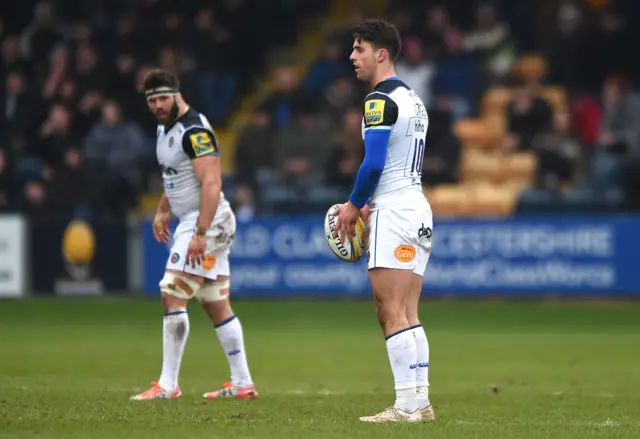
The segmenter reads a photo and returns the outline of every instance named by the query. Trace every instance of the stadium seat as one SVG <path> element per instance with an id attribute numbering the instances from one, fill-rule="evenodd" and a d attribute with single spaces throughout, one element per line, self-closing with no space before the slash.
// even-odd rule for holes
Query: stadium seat
<path id="1" fill-rule="evenodd" d="M 501 181 L 506 182 L 511 181 L 528 182 L 532 181 L 535 175 L 537 167 L 537 159 L 532 153 L 526 152 L 517 152 L 503 157 L 502 160 L 500 176 Z"/>
<path id="2" fill-rule="evenodd" d="M 556 212 L 560 210 L 562 202 L 562 200 L 559 195 L 547 189 L 535 188 L 527 188 L 518 198 L 516 208 L 517 212 L 530 214 L 533 213 L 543 213 Z"/>
<path id="3" fill-rule="evenodd" d="M 290 212 L 296 207 L 300 205 L 301 198 L 295 188 L 277 184 L 274 184 L 261 188 L 260 200 L 267 206 L 272 206 L 273 212 L 277 212 L 280 210 Z"/>
<path id="4" fill-rule="evenodd" d="M 483 121 L 487 126 L 492 134 L 491 141 L 484 145 L 485 148 L 499 148 L 502 144 L 502 140 L 507 130 L 507 119 L 504 113 L 505 112 L 483 117 Z"/>
<path id="5" fill-rule="evenodd" d="M 475 149 L 467 149 L 464 154 L 460 166 L 460 179 L 466 182 L 485 181 L 493 181 L 499 179 L 501 171 L 502 159 L 501 154 L 474 150 Z"/>
<path id="6" fill-rule="evenodd" d="M 306 191 L 305 198 L 310 211 L 315 212 L 320 212 L 325 213 L 329 207 L 337 202 L 347 199 L 349 195 L 348 190 L 339 187 L 323 186 L 318 186 L 310 188 Z"/>
<path id="7" fill-rule="evenodd" d="M 619 187 L 623 182 L 624 174 L 623 170 L 624 166 L 621 158 L 610 153 L 602 151 L 596 151 L 591 158 L 590 167 L 590 172 L 593 183 L 602 187 Z"/>
<path id="8" fill-rule="evenodd" d="M 434 215 L 440 217 L 449 217 L 458 216 L 465 213 L 468 206 L 469 198 L 468 192 L 466 187 L 459 185 L 441 185 L 431 189 L 427 190 L 428 196 Z"/>
<path id="9" fill-rule="evenodd" d="M 517 192 L 511 187 L 507 186 L 503 186 L 487 183 L 480 183 L 473 186 L 470 190 L 469 214 L 482 217 L 502 217 L 510 215 L 515 209 L 517 198 Z"/>
<path id="10" fill-rule="evenodd" d="M 464 144 L 468 144 L 475 147 L 490 147 L 495 137 L 489 126 L 488 126 L 484 120 L 478 119 L 464 119 L 455 123 L 453 129 L 455 136 Z"/>

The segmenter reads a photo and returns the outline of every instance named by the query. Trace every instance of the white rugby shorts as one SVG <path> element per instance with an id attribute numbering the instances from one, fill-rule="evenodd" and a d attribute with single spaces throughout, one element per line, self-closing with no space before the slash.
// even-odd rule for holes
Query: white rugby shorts
<path id="1" fill-rule="evenodd" d="M 433 226 L 433 217 L 430 209 L 411 210 L 389 209 L 372 210 L 367 223 L 368 235 L 367 262 L 369 269 L 375 268 L 410 269 L 413 273 L 424 276 L 430 255 Z"/>
<path id="2" fill-rule="evenodd" d="M 191 264 L 187 264 L 186 255 L 188 247 L 195 233 L 196 221 L 192 220 L 181 221 L 175 231 L 173 237 L 173 241 L 166 267 L 168 269 L 176 270 L 216 281 L 217 276 L 230 276 L 229 252 L 236 232 L 236 217 L 230 209 L 220 218 L 216 218 L 207 234 L 207 247 L 205 253 L 205 262 L 192 268 Z"/>

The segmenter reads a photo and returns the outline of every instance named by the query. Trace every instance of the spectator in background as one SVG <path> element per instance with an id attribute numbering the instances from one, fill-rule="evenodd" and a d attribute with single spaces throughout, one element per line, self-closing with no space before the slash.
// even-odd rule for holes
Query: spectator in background
<path id="1" fill-rule="evenodd" d="M 314 61 L 303 83 L 302 87 L 305 92 L 309 94 L 316 94 L 321 93 L 332 82 L 334 78 L 338 77 L 347 73 L 350 65 L 348 59 L 341 58 L 341 48 L 339 43 L 331 40 L 325 43 L 321 57 Z"/>
<path id="2" fill-rule="evenodd" d="M 411 34 L 411 16 L 409 12 L 404 8 L 400 6 L 396 8 L 394 4 L 394 6 L 390 7 L 390 13 L 389 22 L 396 26 L 399 32 L 402 37 Z"/>
<path id="3" fill-rule="evenodd" d="M 348 60 L 350 55 L 353 50 L 353 37 L 352 32 L 354 27 L 365 18 L 363 12 L 356 7 L 354 7 L 347 16 L 343 27 L 332 31 L 329 37 L 331 40 L 339 43 L 341 48 L 341 59 Z"/>
<path id="4" fill-rule="evenodd" d="M 331 83 L 326 89 L 323 94 L 318 110 L 321 112 L 329 115 L 333 124 L 340 125 L 345 111 L 350 107 L 361 104 L 366 94 L 366 91 L 360 89 L 359 84 L 355 82 L 351 73 L 347 75 L 335 77 Z"/>
<path id="5" fill-rule="evenodd" d="M 571 90 L 581 89 L 585 83 L 585 77 L 592 64 L 588 60 L 588 45 L 589 41 L 583 27 L 582 13 L 578 6 L 568 1 L 559 7 L 557 19 L 557 28 L 548 46 L 547 55 L 550 69 L 548 79 L 552 84 L 563 84 Z"/>
<path id="6" fill-rule="evenodd" d="M 538 174 L 536 180 L 536 186 L 556 191 L 573 183 L 584 183 L 585 179 L 584 170 L 584 156 L 582 147 L 578 141 L 571 133 L 570 114 L 566 111 L 562 111 L 555 114 L 553 127 L 550 131 L 537 134 L 532 141 L 532 148 L 538 158 Z"/>
<path id="7" fill-rule="evenodd" d="M 337 186 L 347 191 L 353 184 L 359 168 L 362 161 L 364 152 L 362 138 L 362 118 L 363 116 L 361 107 L 356 107 L 348 110 L 344 113 L 341 132 L 337 136 L 330 153 L 326 162 L 326 168 L 327 184 L 331 186 Z"/>
<path id="8" fill-rule="evenodd" d="M 43 177 L 49 182 L 52 178 L 55 171 L 61 166 L 65 154 L 68 149 L 78 146 L 80 140 L 76 133 L 72 132 L 72 116 L 68 108 L 58 104 L 52 105 L 48 116 L 39 129 L 37 137 L 34 142 L 30 144 L 28 151 L 32 156 L 40 159 L 43 167 Z"/>
<path id="9" fill-rule="evenodd" d="M 458 171 L 462 148 L 460 142 L 452 131 L 452 118 L 451 114 L 445 111 L 435 110 L 429 111 L 429 127 L 427 133 L 425 153 L 422 168 L 422 184 L 429 186 L 441 184 L 454 183 L 458 181 Z"/>
<path id="10" fill-rule="evenodd" d="M 25 137 L 33 122 L 32 105 L 32 100 L 28 91 L 26 80 L 23 73 L 19 71 L 13 71 L 7 75 L 6 82 L 6 86 L 0 104 L 0 130 L 3 134 L 2 139 L 7 140 Z"/>
<path id="11" fill-rule="evenodd" d="M 432 86 L 435 96 L 435 103 L 437 108 L 452 114 L 454 121 L 468 116 L 471 112 L 475 90 L 476 58 L 472 52 L 463 52 L 461 45 L 463 35 L 459 32 L 450 30 L 444 35 L 445 57 L 441 59 L 437 66 L 436 75 Z"/>
<path id="12" fill-rule="evenodd" d="M 100 177 L 100 184 L 102 193 L 110 213 L 121 214 L 135 203 L 141 176 L 138 164 L 145 153 L 144 149 L 145 143 L 143 134 L 136 123 L 122 120 L 120 106 L 114 101 L 106 101 L 102 108 L 102 120 L 92 128 L 84 143 L 84 155 L 91 166 Z"/>
<path id="13" fill-rule="evenodd" d="M 487 75 L 488 85 L 502 78 L 510 72 L 516 58 L 516 54 L 515 45 L 510 38 L 510 30 L 508 24 L 499 20 L 496 16 L 497 12 L 492 4 L 486 2 L 482 2 L 477 6 L 476 13 L 476 22 L 475 27 L 472 31 L 465 35 L 462 41 L 462 46 L 463 50 L 476 53 L 481 61 L 484 71 Z"/>
<path id="14" fill-rule="evenodd" d="M 230 111 L 237 85 L 237 81 L 234 75 L 229 72 L 229 62 L 233 52 L 226 47 L 232 41 L 230 32 L 219 24 L 211 9 L 201 9 L 195 17 L 195 28 L 192 32 L 190 40 L 190 47 L 194 54 L 195 59 L 200 71 L 197 76 L 198 96 L 198 101 L 199 106 L 214 125 L 224 123 Z"/>
<path id="15" fill-rule="evenodd" d="M 78 149 L 74 148 L 69 150 L 65 153 L 63 163 L 57 170 L 52 181 L 48 186 L 48 191 L 50 200 L 49 204 L 54 207 L 56 212 L 66 217 L 70 217 L 77 213 L 83 213 L 88 210 L 93 191 L 93 183 L 88 174 L 87 170 L 83 165 L 82 153 Z"/>
<path id="16" fill-rule="evenodd" d="M 22 55 L 20 49 L 20 42 L 18 36 L 14 35 L 7 35 L 2 41 L 2 46 L 0 66 L 0 76 L 4 83 L 4 81 L 9 72 L 18 71 L 27 72 L 30 68 L 30 64 Z"/>
<path id="17" fill-rule="evenodd" d="M 599 137 L 602 121 L 602 109 L 597 99 L 593 96 L 589 94 L 579 94 L 571 102 L 572 117 L 574 129 L 578 139 L 584 146 L 593 147 L 596 143 Z"/>
<path id="18" fill-rule="evenodd" d="M 293 109 L 294 119 L 292 123 L 280 130 L 275 142 L 275 168 L 281 172 L 284 180 L 288 184 L 306 186 L 318 184 L 323 170 L 322 167 L 326 160 L 328 149 L 326 143 L 327 133 L 330 133 L 330 126 L 322 117 L 318 117 L 315 113 L 313 100 L 307 98 L 300 98 L 295 101 Z"/>
<path id="19" fill-rule="evenodd" d="M 4 149 L 0 148 L 0 212 L 8 210 L 12 205 L 13 200 L 12 196 L 15 191 L 15 185 L 12 162 L 11 161 Z"/>
<path id="20" fill-rule="evenodd" d="M 66 47 L 61 45 L 59 45 L 54 48 L 49 57 L 49 67 L 48 71 L 45 71 L 43 76 L 42 98 L 45 100 L 49 100 L 54 96 L 65 77 L 69 76 L 70 70 L 69 53 Z M 35 72 L 39 76 L 40 72 Z"/>
<path id="21" fill-rule="evenodd" d="M 28 59 L 37 64 L 45 60 L 53 47 L 62 40 L 62 33 L 58 28 L 55 18 L 55 12 L 52 4 L 48 2 L 39 2 L 34 9 L 34 19 L 23 31 L 21 35 L 21 53 Z"/>
<path id="22" fill-rule="evenodd" d="M 244 127 L 239 137 L 236 149 L 236 165 L 237 187 L 236 196 L 239 209 L 255 209 L 257 203 L 256 196 L 259 192 L 259 181 L 263 176 L 266 181 L 273 177 L 274 155 L 274 133 L 271 125 L 270 114 L 267 108 L 263 106 L 255 111 L 248 126 Z"/>
<path id="23" fill-rule="evenodd" d="M 536 96 L 535 91 L 535 85 L 528 84 L 524 81 L 517 81 L 513 93 L 512 98 L 507 107 L 507 135 L 505 139 L 504 147 L 506 151 L 524 150 L 531 148 L 531 143 L 535 135 L 540 132 L 546 132 L 551 129 L 553 122 L 552 108 L 546 101 Z"/>
<path id="24" fill-rule="evenodd" d="M 596 159 L 604 160 L 611 159 L 612 154 L 622 159 L 619 163 L 624 170 L 624 177 L 621 183 L 625 188 L 628 197 L 629 207 L 635 210 L 640 209 L 640 93 L 632 89 L 627 76 L 611 75 L 605 82 L 603 93 L 603 122 L 599 142 L 601 149 L 604 149 L 605 157 L 596 157 Z"/>
<path id="25" fill-rule="evenodd" d="M 77 112 L 74 121 L 74 127 L 77 127 L 77 133 L 79 137 L 84 138 L 88 135 L 93 126 L 99 121 L 102 114 L 102 108 L 104 101 L 104 95 L 98 90 L 92 89 L 94 90 L 89 90 L 81 97 L 77 107 Z"/>
<path id="26" fill-rule="evenodd" d="M 443 5 L 434 5 L 426 9 L 424 17 L 425 22 L 423 26 L 420 26 L 417 32 L 417 36 L 422 40 L 424 47 L 433 47 L 438 58 L 445 56 L 450 51 L 447 39 L 454 35 L 458 35 L 460 30 L 451 24 L 449 13 Z"/>
<path id="27" fill-rule="evenodd" d="M 80 44 L 75 51 L 75 61 L 74 78 L 77 83 L 80 90 L 84 91 L 90 89 L 100 89 L 104 90 L 108 89 L 109 81 L 109 75 L 110 71 L 107 67 L 94 48 L 88 44 Z"/>
<path id="28" fill-rule="evenodd" d="M 56 216 L 59 213 L 54 210 L 47 194 L 46 187 L 43 180 L 37 179 L 34 179 L 27 181 L 23 188 L 18 205 L 19 210 L 33 220 L 42 220 Z"/>
<path id="29" fill-rule="evenodd" d="M 266 105 L 270 112 L 273 125 L 277 128 L 282 128 L 291 123 L 293 118 L 292 111 L 293 99 L 300 95 L 299 88 L 299 75 L 294 66 L 280 66 L 276 72 L 276 88 L 266 101 Z"/>
<path id="30" fill-rule="evenodd" d="M 405 39 L 403 43 L 403 56 L 396 64 L 396 73 L 400 79 L 413 89 L 422 100 L 427 108 L 431 108 L 434 102 L 431 89 L 431 83 L 436 71 L 436 67 L 433 61 L 433 53 L 425 52 L 419 39 L 414 37 L 410 37 Z"/>
<path id="31" fill-rule="evenodd" d="M 630 34 L 627 24 L 619 14 L 612 9 L 605 9 L 598 18 L 597 25 L 589 31 L 588 57 L 599 61 L 589 63 L 589 68 L 583 73 L 589 77 L 586 86 L 589 91 L 598 91 L 610 72 L 628 70 L 631 66 L 631 59 L 635 56 L 633 38 Z"/>
<path id="32" fill-rule="evenodd" d="M 640 159 L 640 94 L 631 89 L 629 80 L 626 76 L 614 75 L 606 79 L 603 91 L 603 104 L 604 112 L 603 123 L 599 141 L 602 147 L 610 151 L 623 154 L 632 159 Z"/>

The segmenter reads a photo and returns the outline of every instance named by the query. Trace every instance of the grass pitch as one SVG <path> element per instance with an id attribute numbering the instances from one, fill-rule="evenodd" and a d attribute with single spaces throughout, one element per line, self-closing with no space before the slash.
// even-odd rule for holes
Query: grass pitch
<path id="1" fill-rule="evenodd" d="M 424 303 L 422 314 L 431 346 L 431 395 L 438 419 L 435 423 L 415 425 L 372 425 L 359 423 L 358 416 L 373 414 L 394 402 L 393 383 L 384 343 L 370 302 L 237 302 L 234 307 L 244 326 L 249 362 L 262 399 L 254 401 L 203 401 L 201 394 L 219 387 L 228 377 L 227 364 L 212 328 L 195 302 L 190 305 L 191 329 L 181 376 L 182 399 L 177 401 L 129 402 L 128 397 L 158 378 L 161 364 L 161 311 L 156 301 L 55 299 L 0 302 L 0 438 L 81 438 L 85 439 L 128 438 L 319 438 L 431 438 L 533 439 L 640 438 L 640 306 L 626 304 L 604 305 L 572 305 L 464 303 Z"/>

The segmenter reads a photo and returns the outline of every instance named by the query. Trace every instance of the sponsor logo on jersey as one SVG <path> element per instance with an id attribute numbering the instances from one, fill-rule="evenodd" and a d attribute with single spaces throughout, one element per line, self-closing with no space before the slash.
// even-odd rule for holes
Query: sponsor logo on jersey
<path id="1" fill-rule="evenodd" d="M 410 245 L 401 245 L 396 248 L 394 254 L 395 258 L 400 262 L 407 263 L 413 261 L 416 255 L 416 251 L 414 247 Z"/>
<path id="2" fill-rule="evenodd" d="M 432 229 L 429 227 L 425 227 L 423 222 L 421 226 L 418 230 L 418 237 L 419 239 L 423 237 L 430 241 L 432 236 Z"/>
<path id="3" fill-rule="evenodd" d="M 216 264 L 216 258 L 212 255 L 206 255 L 201 265 L 204 270 L 208 271 L 214 268 Z"/>
<path id="4" fill-rule="evenodd" d="M 365 108 L 364 117 L 366 125 L 376 125 L 382 123 L 384 118 L 384 113 L 385 101 L 383 100 L 373 99 L 375 100 L 369 100 L 365 102 Z"/>
<path id="5" fill-rule="evenodd" d="M 200 157 L 215 152 L 214 146 L 212 141 L 208 133 L 204 132 L 200 132 L 189 136 L 190 141 L 196 157 Z"/>
<path id="6" fill-rule="evenodd" d="M 168 167 L 162 164 L 161 163 L 160 168 L 161 172 L 165 175 L 169 175 L 167 176 L 173 175 L 177 175 L 178 173 L 176 169 L 172 167 Z"/>

